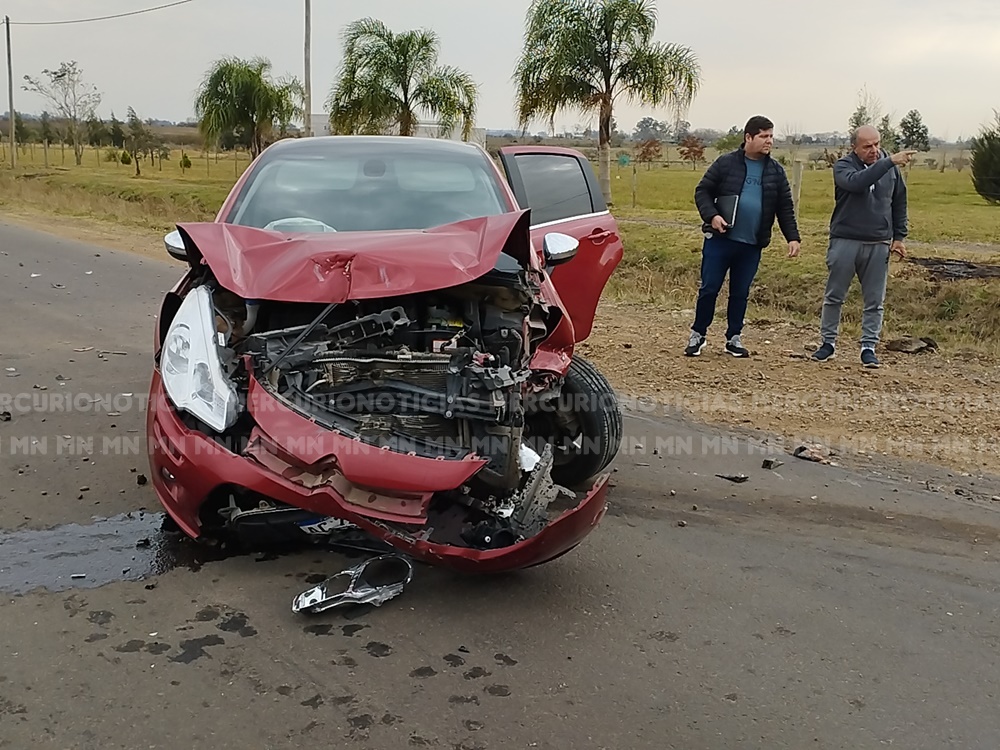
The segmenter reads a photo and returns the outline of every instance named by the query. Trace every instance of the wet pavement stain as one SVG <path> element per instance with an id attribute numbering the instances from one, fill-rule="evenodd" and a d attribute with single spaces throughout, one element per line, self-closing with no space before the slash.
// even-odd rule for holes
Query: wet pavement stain
<path id="1" fill-rule="evenodd" d="M 300 705 L 308 707 L 315 709 L 324 703 L 323 698 L 319 694 L 315 694 L 312 698 L 302 701 Z"/>
<path id="2" fill-rule="evenodd" d="M 185 664 L 189 664 L 203 657 L 209 657 L 209 655 L 204 649 L 209 646 L 223 645 L 224 641 L 220 636 L 214 635 L 210 635 L 201 638 L 182 641 L 180 645 L 182 653 L 169 659 L 173 662 Z"/>
<path id="3" fill-rule="evenodd" d="M 494 657 L 498 665 L 507 666 L 515 666 L 518 662 L 514 659 L 507 655 L 502 653 L 497 653 Z"/>
<path id="4" fill-rule="evenodd" d="M 463 674 L 465 680 L 472 680 L 481 678 L 492 674 L 481 667 L 475 667 Z"/>
<path id="5" fill-rule="evenodd" d="M 323 636 L 330 635 L 334 626 L 328 623 L 323 624 L 316 624 L 307 626 L 303 629 L 305 633 L 317 636 Z"/>
<path id="6" fill-rule="evenodd" d="M 486 692 L 493 696 L 500 697 L 506 697 L 511 695 L 511 691 L 509 687 L 505 685 L 491 685 L 486 690 Z"/>
<path id="7" fill-rule="evenodd" d="M 253 627 L 249 625 L 247 615 L 240 613 L 234 613 L 225 620 L 216 626 L 220 631 L 237 633 L 242 637 L 251 637 L 257 635 L 257 630 Z"/>
<path id="8" fill-rule="evenodd" d="M 464 666 L 465 662 L 464 658 L 455 654 L 448 654 L 442 658 L 452 667 L 459 667 Z"/>
<path id="9" fill-rule="evenodd" d="M 145 646 L 145 642 L 140 640 L 131 640 L 122 645 L 114 647 L 114 650 L 123 653 L 137 653 Z"/>
<path id="10" fill-rule="evenodd" d="M 373 716 L 369 714 L 362 714 L 364 715 L 349 717 L 348 722 L 351 728 L 350 733 L 351 738 L 356 740 L 367 739 L 370 728 L 374 725 L 375 721 Z"/>
<path id="11" fill-rule="evenodd" d="M 109 611 L 99 610 L 90 612 L 87 619 L 92 623 L 96 625 L 102 626 L 110 624 L 115 615 Z"/>
<path id="12" fill-rule="evenodd" d="M 120 646 L 115 646 L 114 650 L 121 653 L 136 653 L 143 651 L 156 655 L 161 655 L 169 651 L 171 648 L 168 644 L 157 642 L 151 643 L 147 643 L 141 640 L 133 639 Z"/>
<path id="13" fill-rule="evenodd" d="M 358 624 L 350 624 L 342 627 L 342 634 L 347 637 L 353 637 L 357 633 L 369 627 L 368 625 Z"/>
<path id="14" fill-rule="evenodd" d="M 118 581 L 137 581 L 183 567 L 196 571 L 205 563 L 225 559 L 229 554 L 194 543 L 180 533 L 163 531 L 164 514 L 134 512 L 83 524 L 69 524 L 45 530 L 0 531 L 0 591 L 20 595 L 41 588 L 57 591 L 79 588 L 94 588 Z"/>
<path id="15" fill-rule="evenodd" d="M 217 619 L 221 616 L 221 612 L 217 607 L 208 606 L 199 611 L 195 616 L 196 621 L 205 622 L 211 621 Z"/>
<path id="16" fill-rule="evenodd" d="M 417 668 L 410 672 L 410 677 L 424 679 L 435 676 L 437 673 L 431 666 L 423 666 Z"/>
<path id="17" fill-rule="evenodd" d="M 389 645 L 374 641 L 367 644 L 366 649 L 371 656 L 378 658 L 387 657 L 392 653 L 392 649 Z"/>

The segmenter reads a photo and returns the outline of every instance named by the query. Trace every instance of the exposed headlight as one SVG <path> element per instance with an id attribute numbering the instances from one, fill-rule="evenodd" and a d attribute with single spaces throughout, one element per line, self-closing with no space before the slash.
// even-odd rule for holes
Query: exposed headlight
<path id="1" fill-rule="evenodd" d="M 223 373 L 215 336 L 216 325 L 211 293 L 206 287 L 200 286 L 191 291 L 183 301 L 168 331 L 161 360 L 162 377 L 167 394 L 177 408 L 191 413 L 217 432 L 221 432 L 233 425 L 238 417 L 238 400 L 235 386 Z"/>

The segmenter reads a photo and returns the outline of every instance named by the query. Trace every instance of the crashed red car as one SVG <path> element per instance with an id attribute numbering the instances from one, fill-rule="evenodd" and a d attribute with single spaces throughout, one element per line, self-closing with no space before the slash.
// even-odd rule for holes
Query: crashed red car
<path id="1" fill-rule="evenodd" d="M 161 504 L 185 533 L 197 539 L 233 538 L 246 542 L 327 538 L 351 527 L 423 562 L 474 572 L 496 572 L 538 565 L 568 552 L 595 528 L 606 510 L 607 468 L 619 449 L 623 424 L 614 392 L 597 369 L 573 350 L 590 332 L 599 297 L 622 256 L 621 241 L 589 162 L 575 150 L 539 147 L 504 148 L 497 164 L 477 145 L 425 138 L 337 136 L 279 141 L 263 152 L 234 187 L 214 222 L 180 224 L 165 240 L 168 252 L 190 266 L 163 301 L 157 324 L 147 427 L 153 483 Z"/>

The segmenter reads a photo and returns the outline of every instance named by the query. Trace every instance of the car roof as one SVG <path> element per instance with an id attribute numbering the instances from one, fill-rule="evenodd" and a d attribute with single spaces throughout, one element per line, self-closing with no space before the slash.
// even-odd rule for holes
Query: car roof
<path id="1" fill-rule="evenodd" d="M 340 148 L 352 142 L 368 146 L 382 144 L 386 146 L 402 147 L 406 152 L 418 154 L 467 153 L 471 150 L 486 153 L 478 144 L 447 139 L 409 136 L 353 135 L 332 135 L 281 139 L 270 146 L 265 150 L 272 153 L 320 154 L 332 147 Z"/>

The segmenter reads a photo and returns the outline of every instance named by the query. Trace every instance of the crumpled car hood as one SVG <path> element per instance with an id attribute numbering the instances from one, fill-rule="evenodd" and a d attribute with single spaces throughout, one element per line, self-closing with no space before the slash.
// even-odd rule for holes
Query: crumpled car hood
<path id="1" fill-rule="evenodd" d="M 492 270 L 503 251 L 527 266 L 530 258 L 529 212 L 525 210 L 463 221 L 424 230 L 334 233 L 288 233 L 215 222 L 177 224 L 193 266 L 204 260 L 222 286 L 245 299 L 284 302 L 338 303 L 354 299 L 368 299 L 430 291 L 469 282 Z"/>

